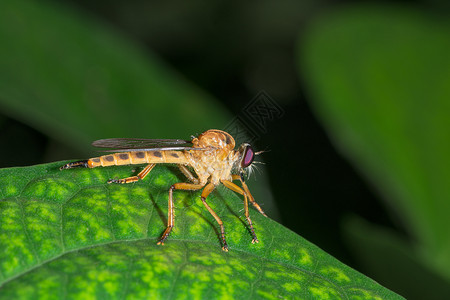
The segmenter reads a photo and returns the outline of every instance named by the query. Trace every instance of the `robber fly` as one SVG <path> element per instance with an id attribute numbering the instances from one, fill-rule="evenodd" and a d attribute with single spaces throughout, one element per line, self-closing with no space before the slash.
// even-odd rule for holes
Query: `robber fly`
<path id="1" fill-rule="evenodd" d="M 120 179 L 111 179 L 107 182 L 122 184 L 134 182 L 144 179 L 158 163 L 176 164 L 190 182 L 182 182 L 173 184 L 169 190 L 168 213 L 168 224 L 157 245 L 163 245 L 174 226 L 174 211 L 173 190 L 199 190 L 203 188 L 201 195 L 201 201 L 220 226 L 220 232 L 222 244 L 222 250 L 228 251 L 223 222 L 206 201 L 207 196 L 221 183 L 227 188 L 244 196 L 244 204 L 245 216 L 248 223 L 252 237 L 252 243 L 259 243 L 249 215 L 248 201 L 263 215 L 267 217 L 261 208 L 255 201 L 244 180 L 245 169 L 252 165 L 255 156 L 261 152 L 254 152 L 250 144 L 244 143 L 235 151 L 235 142 L 232 136 L 224 131 L 211 129 L 190 140 L 166 139 L 136 139 L 118 138 L 97 140 L 93 142 L 93 146 L 103 148 L 113 148 L 113 150 L 105 150 L 105 152 L 117 152 L 112 154 L 69 163 L 61 167 L 60 170 L 78 167 L 92 168 L 118 165 L 141 164 L 148 164 L 138 175 Z M 242 188 L 232 181 L 237 180 L 241 182 Z M 188 166 L 193 169 L 197 177 L 191 172 Z"/>

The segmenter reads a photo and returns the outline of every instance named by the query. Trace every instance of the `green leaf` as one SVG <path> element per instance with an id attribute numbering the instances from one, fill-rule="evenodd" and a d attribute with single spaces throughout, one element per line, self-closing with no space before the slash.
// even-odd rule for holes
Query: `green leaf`
<path id="1" fill-rule="evenodd" d="M 393 289 L 408 299 L 424 299 L 431 300 L 450 299 L 450 286 L 444 278 L 424 264 L 418 255 L 409 247 L 408 242 L 392 231 L 370 223 L 358 217 L 354 216 L 346 219 L 343 225 L 343 232 L 350 249 L 367 275 L 378 279 L 380 283 Z M 414 285 L 410 284 L 413 277 Z"/>
<path id="2" fill-rule="evenodd" d="M 450 208 L 448 188 L 450 180 L 450 117 L 450 59 L 450 27 L 448 22 L 420 11 L 400 6 L 386 6 L 358 5 L 352 8 L 346 7 L 324 16 L 314 24 L 301 45 L 301 68 L 304 79 L 308 84 L 313 99 L 311 103 L 334 141 L 356 166 L 372 180 L 413 238 L 415 251 L 428 266 L 450 280 L 450 237 L 448 233 Z"/>
<path id="3" fill-rule="evenodd" d="M 300 298 L 401 299 L 401 297 L 382 287 L 370 279 L 346 266 L 289 230 L 252 209 L 250 214 L 261 243 L 253 244 L 243 216 L 242 198 L 221 187 L 209 197 L 208 202 L 224 221 L 230 252 L 221 251 L 216 222 L 199 201 L 199 193 L 178 191 L 175 194 L 176 217 L 174 230 L 164 246 L 157 246 L 156 241 L 165 228 L 169 185 L 181 180 L 181 175 L 169 168 L 157 166 L 144 181 L 125 185 L 105 184 L 109 178 L 130 176 L 132 166 L 58 171 L 63 162 L 28 167 L 0 169 L 0 298 L 99 298 L 164 298 L 215 299 Z M 262 204 L 265 199 L 256 199 Z"/>

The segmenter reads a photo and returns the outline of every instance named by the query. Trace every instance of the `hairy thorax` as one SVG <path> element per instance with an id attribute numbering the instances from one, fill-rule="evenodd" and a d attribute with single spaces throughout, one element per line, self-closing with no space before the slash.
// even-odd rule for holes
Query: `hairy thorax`
<path id="1" fill-rule="evenodd" d="M 204 151 L 186 151 L 189 153 L 186 153 L 189 158 L 190 164 L 194 169 L 198 176 L 200 183 L 204 184 L 209 181 L 215 185 L 219 184 L 221 180 L 231 180 L 231 172 L 235 164 L 238 159 L 239 153 L 234 150 L 235 142 L 231 135 L 223 131 L 217 130 L 209 130 L 193 140 L 194 147 L 204 149 Z"/>
<path id="2" fill-rule="evenodd" d="M 204 184 L 209 181 L 215 185 L 219 184 L 221 180 L 231 180 L 231 172 L 234 166 L 238 153 L 234 151 L 227 151 L 227 153 L 222 149 L 207 151 L 200 155 L 194 151 L 190 151 L 189 154 L 191 165 L 198 176 L 200 183 Z"/>

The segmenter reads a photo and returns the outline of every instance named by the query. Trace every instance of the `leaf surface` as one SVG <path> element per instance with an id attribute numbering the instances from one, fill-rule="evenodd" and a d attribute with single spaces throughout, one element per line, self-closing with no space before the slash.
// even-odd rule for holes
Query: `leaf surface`
<path id="1" fill-rule="evenodd" d="M 165 228 L 167 208 L 168 189 L 173 183 L 182 181 L 180 174 L 170 167 L 157 166 L 145 180 L 127 185 L 106 184 L 107 179 L 130 176 L 131 166 L 105 168 L 59 170 L 63 162 L 28 167 L 0 169 L 0 299 L 41 297 L 116 298 L 215 299 L 219 298 L 252 299 L 306 298 L 355 299 L 401 299 L 401 297 L 382 287 L 370 279 L 346 266 L 289 230 L 252 209 L 250 212 L 260 243 L 253 244 L 243 216 L 243 199 L 220 186 L 207 200 L 224 222 L 230 251 L 226 253 L 221 250 L 217 224 L 201 203 L 198 192 L 175 191 L 175 228 L 163 247 L 157 246 L 156 241 Z M 257 199 L 261 204 L 265 199 Z"/>

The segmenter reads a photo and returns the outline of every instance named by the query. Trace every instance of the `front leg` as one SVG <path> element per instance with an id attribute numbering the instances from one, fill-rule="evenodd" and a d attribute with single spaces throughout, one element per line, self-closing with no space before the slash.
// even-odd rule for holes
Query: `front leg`
<path id="1" fill-rule="evenodd" d="M 240 181 L 245 192 L 245 194 L 247 194 L 249 198 L 249 200 L 252 204 L 260 213 L 266 217 L 268 217 L 267 216 L 259 205 L 254 199 L 251 193 L 250 192 L 248 187 L 241 176 L 239 175 L 234 174 L 233 176 L 232 174 L 232 180 L 240 180 Z"/>
<path id="2" fill-rule="evenodd" d="M 254 229 L 253 224 L 250 218 L 248 204 L 248 199 L 247 195 L 242 188 L 241 188 L 232 182 L 227 180 L 221 180 L 221 181 L 224 185 L 224 186 L 233 191 L 239 193 L 244 196 L 244 210 L 246 219 L 249 225 L 250 231 L 252 235 L 252 243 L 258 243 L 259 241 L 257 237 Z"/>

